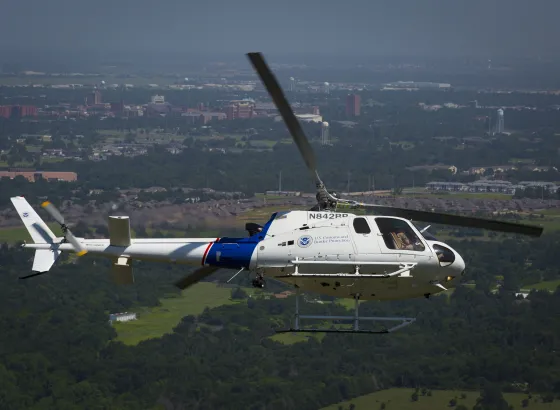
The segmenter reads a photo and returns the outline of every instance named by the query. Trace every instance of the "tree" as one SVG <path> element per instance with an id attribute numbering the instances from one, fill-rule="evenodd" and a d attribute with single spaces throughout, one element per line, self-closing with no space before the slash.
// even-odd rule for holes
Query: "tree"
<path id="1" fill-rule="evenodd" d="M 242 299 L 246 299 L 248 296 L 246 292 L 242 289 L 239 286 L 231 291 L 231 299 L 237 300 Z"/>
<path id="2" fill-rule="evenodd" d="M 497 384 L 493 383 L 488 383 L 482 388 L 481 394 L 472 410 L 509 410 L 509 406 L 507 402 L 503 396 L 500 388 Z"/>

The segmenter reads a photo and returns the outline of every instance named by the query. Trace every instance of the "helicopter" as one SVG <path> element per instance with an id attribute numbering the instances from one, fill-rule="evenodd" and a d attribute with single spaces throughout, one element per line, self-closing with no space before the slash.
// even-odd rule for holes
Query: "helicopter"
<path id="1" fill-rule="evenodd" d="M 314 152 L 280 86 L 261 53 L 247 53 L 248 58 L 276 106 L 303 158 L 315 185 L 317 203 L 308 210 L 293 210 L 273 213 L 265 224 L 247 223 L 245 227 L 249 235 L 245 237 L 198 238 L 131 238 L 129 216 L 108 216 L 109 239 L 78 238 L 73 235 L 61 214 L 51 202 L 45 201 L 41 206 L 61 227 L 64 236 L 57 237 L 23 196 L 11 197 L 12 202 L 34 243 L 23 243 L 24 248 L 36 249 L 32 269 L 35 273 L 21 278 L 26 279 L 48 272 L 62 252 L 73 252 L 79 257 L 89 253 L 112 259 L 111 275 L 117 284 L 134 283 L 132 260 L 140 260 L 178 264 L 199 265 L 198 269 L 175 283 L 178 288 L 184 290 L 221 269 L 237 270 L 230 280 L 245 270 L 255 275 L 251 285 L 258 288 L 265 287 L 265 278 L 280 281 L 295 288 L 295 318 L 293 327 L 278 332 L 390 333 L 412 323 L 417 319 L 405 317 L 364 317 L 359 315 L 359 302 L 370 300 L 397 300 L 431 296 L 457 286 L 465 272 L 466 263 L 457 251 L 428 232 L 429 226 L 420 230 L 411 221 L 478 228 L 537 237 L 542 235 L 543 227 L 494 220 L 364 203 L 342 198 L 338 194 L 328 191 L 318 173 Z M 311 292 L 339 298 L 354 299 L 354 316 L 300 315 L 299 304 L 301 292 Z M 314 328 L 300 328 L 300 319 L 317 319 L 325 321 L 353 321 L 352 329 Z M 401 323 L 379 331 L 360 329 L 359 322 L 364 321 L 395 321 Z M 351 213 L 352 209 L 374 211 L 374 216 Z"/>

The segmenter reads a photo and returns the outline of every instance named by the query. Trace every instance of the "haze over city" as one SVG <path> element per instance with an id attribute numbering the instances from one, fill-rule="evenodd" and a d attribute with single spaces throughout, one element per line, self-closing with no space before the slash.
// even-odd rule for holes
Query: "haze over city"
<path id="1" fill-rule="evenodd" d="M 79 2 L 64 0 L 32 0 L 24 2 L 11 2 L 0 15 L 0 49 L 36 51 L 85 51 L 94 53 L 122 50 L 149 52 L 167 52 L 243 53 L 253 50 L 279 54 L 312 53 L 367 55 L 466 55 L 496 57 L 518 55 L 549 58 L 559 51 L 560 45 L 555 40 L 560 34 L 556 19 L 560 5 L 552 0 L 527 1 L 521 0 L 473 0 L 469 1 L 427 0 L 352 0 L 344 2 L 309 0 L 304 1 L 286 0 L 281 2 L 248 0 L 237 1 L 213 0 L 199 2 L 169 1 L 152 2 L 147 0 Z"/>

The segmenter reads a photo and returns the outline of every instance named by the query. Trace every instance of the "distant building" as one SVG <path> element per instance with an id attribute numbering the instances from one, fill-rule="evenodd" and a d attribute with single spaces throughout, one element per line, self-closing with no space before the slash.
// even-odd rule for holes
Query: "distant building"
<path id="1" fill-rule="evenodd" d="M 426 189 L 430 191 L 465 192 L 472 193 L 499 193 L 513 195 L 518 191 L 522 191 L 528 188 L 542 187 L 543 191 L 545 189 L 549 192 L 553 193 L 557 192 L 558 188 L 555 184 L 543 182 L 521 182 L 518 184 L 513 184 L 509 181 L 495 180 L 479 180 L 479 181 L 463 184 L 465 183 L 453 182 L 430 182 L 426 185 Z"/>
<path id="2" fill-rule="evenodd" d="M 131 313 L 125 312 L 123 313 L 114 313 L 109 315 L 109 322 L 112 323 L 116 321 L 119 322 L 125 322 L 138 319 L 136 313 Z"/>
<path id="3" fill-rule="evenodd" d="M 330 144 L 329 133 L 329 126 L 328 122 L 323 122 L 321 125 L 321 144 L 324 145 L 328 145 Z"/>
<path id="4" fill-rule="evenodd" d="M 165 102 L 165 97 L 160 95 L 155 95 L 151 97 L 151 103 L 154 104 L 164 104 Z"/>
<path id="5" fill-rule="evenodd" d="M 35 106 L 19 105 L 11 105 L 7 106 L 0 106 L 0 117 L 7 118 L 20 118 L 32 116 L 37 116 L 37 109 Z"/>
<path id="6" fill-rule="evenodd" d="M 451 89 L 451 84 L 447 83 L 420 82 L 410 81 L 397 81 L 397 82 L 385 84 L 383 90 L 409 90 L 430 89 L 434 89 L 447 90 Z"/>
<path id="7" fill-rule="evenodd" d="M 496 135 L 497 134 L 503 134 L 504 132 L 504 111 L 503 109 L 499 109 L 497 112 L 496 130 L 495 128 Z"/>
<path id="8" fill-rule="evenodd" d="M 300 121 L 305 122 L 309 122 L 322 123 L 323 119 L 321 115 L 309 114 L 296 114 L 296 116 Z M 277 117 L 277 120 L 281 120 L 281 117 Z"/>
<path id="9" fill-rule="evenodd" d="M 102 95 L 100 91 L 99 90 L 95 90 L 88 96 L 87 101 L 88 105 L 98 105 L 102 104 Z"/>
<path id="10" fill-rule="evenodd" d="M 189 112 L 183 113 L 180 115 L 185 119 L 188 124 L 194 124 L 203 125 L 211 121 L 219 121 L 227 119 L 227 114 L 225 113 L 219 112 L 203 111 L 189 110 Z"/>
<path id="11" fill-rule="evenodd" d="M 246 119 L 253 118 L 255 105 L 253 102 L 246 101 L 242 102 L 235 102 L 227 107 L 226 106 L 225 112 L 227 120 L 242 119 Z"/>
<path id="12" fill-rule="evenodd" d="M 125 108 L 124 103 L 125 102 L 121 101 L 116 103 L 111 103 L 111 111 L 115 113 L 123 113 Z"/>
<path id="13" fill-rule="evenodd" d="M 360 116 L 361 100 L 360 96 L 356 94 L 351 94 L 347 96 L 346 101 L 346 115 L 348 118 Z"/>
<path id="14" fill-rule="evenodd" d="M 39 171 L 11 171 L 0 171 L 0 178 L 8 178 L 13 179 L 18 176 L 22 176 L 31 182 L 35 182 L 40 179 L 44 179 L 50 182 L 55 181 L 61 181 L 72 182 L 77 180 L 77 174 L 74 172 L 61 172 Z"/>
<path id="15" fill-rule="evenodd" d="M 299 191 L 284 191 L 270 190 L 272 191 L 267 191 L 266 190 L 265 195 L 270 196 L 297 196 L 297 197 L 301 196 L 301 192 Z"/>

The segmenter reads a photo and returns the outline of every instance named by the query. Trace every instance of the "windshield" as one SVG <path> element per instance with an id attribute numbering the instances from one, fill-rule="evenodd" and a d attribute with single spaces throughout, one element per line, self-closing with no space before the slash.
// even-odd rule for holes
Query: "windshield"
<path id="1" fill-rule="evenodd" d="M 427 240 L 434 241 L 439 241 L 436 237 L 429 232 L 427 231 L 423 231 L 425 232 L 420 232 L 423 237 Z"/>

